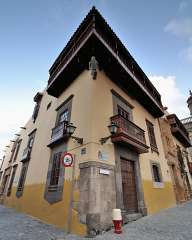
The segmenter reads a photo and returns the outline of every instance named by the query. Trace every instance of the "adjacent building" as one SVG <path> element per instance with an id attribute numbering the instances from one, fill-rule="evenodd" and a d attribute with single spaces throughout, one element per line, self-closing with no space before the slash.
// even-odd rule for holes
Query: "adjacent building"
<path id="1" fill-rule="evenodd" d="M 107 23 L 94 7 L 85 18 L 49 70 L 50 75 L 47 87 L 43 92 L 39 92 L 34 96 L 35 106 L 32 117 L 18 134 L 17 138 L 11 144 L 7 151 L 1 171 L 1 202 L 20 211 L 25 212 L 45 221 L 63 228 L 67 231 L 82 235 L 94 235 L 111 227 L 112 223 L 112 208 L 121 208 L 125 222 L 132 216 L 140 217 L 175 205 L 179 197 L 175 198 L 175 189 L 173 185 L 168 156 L 164 149 L 165 145 L 163 140 L 159 121 L 164 115 L 164 111 L 159 93 Z M 73 162 L 71 166 L 65 167 L 61 161 L 65 152 L 72 154 Z M 185 198 L 185 193 L 181 191 L 181 200 Z M 166 118 L 166 128 L 168 128 L 168 122 Z M 178 178 L 182 182 L 181 173 Z M 187 135 L 184 139 L 188 143 Z M 178 145 L 184 141 L 180 139 Z M 173 134 L 170 129 L 169 136 Z M 181 127 L 182 134 L 185 130 Z"/>
<path id="2" fill-rule="evenodd" d="M 190 116 L 186 118 L 181 120 L 181 121 L 187 130 L 188 132 L 191 144 L 192 144 L 192 93 L 190 90 L 190 95 L 188 99 L 187 100 L 188 107 L 190 112 Z M 192 149 L 191 145 L 188 149 L 188 165 L 190 174 L 192 177 Z"/>
<path id="3" fill-rule="evenodd" d="M 169 114 L 165 111 L 165 116 L 159 119 L 161 131 L 161 135 L 163 142 L 164 149 L 165 155 L 171 176 L 177 203 L 181 203 L 191 198 L 191 188 L 192 184 L 191 177 L 189 172 L 188 163 L 189 162 L 188 157 L 187 148 L 190 147 L 190 143 L 189 136 L 187 131 L 181 122 L 175 114 Z"/>

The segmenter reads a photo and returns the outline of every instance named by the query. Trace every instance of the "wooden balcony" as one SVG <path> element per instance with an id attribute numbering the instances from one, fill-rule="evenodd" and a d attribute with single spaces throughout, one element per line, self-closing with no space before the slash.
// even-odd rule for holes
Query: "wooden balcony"
<path id="1" fill-rule="evenodd" d="M 30 159 L 31 153 L 31 149 L 32 148 L 28 147 L 24 149 L 22 156 L 21 161 L 28 161 Z"/>
<path id="2" fill-rule="evenodd" d="M 95 56 L 99 64 L 99 68 L 105 71 L 105 74 L 114 82 L 122 88 L 125 92 L 130 93 L 138 101 L 155 117 L 161 117 L 164 113 L 160 95 L 156 89 L 131 55 L 110 27 L 105 20 L 95 8 L 93 8 L 86 17 L 75 32 L 52 66 L 49 71 L 50 76 L 48 82 L 47 93 L 55 97 L 59 97 L 62 93 L 84 70 L 88 69 L 89 62 L 92 56 Z"/>
<path id="3" fill-rule="evenodd" d="M 126 145 L 130 148 L 139 153 L 147 153 L 149 148 L 146 144 L 145 135 L 145 131 L 132 122 L 126 119 L 119 115 L 114 115 L 116 116 L 111 117 L 111 122 L 116 124 L 119 127 L 117 133 L 111 137 L 111 141 L 114 143 L 117 143 Z"/>
<path id="4" fill-rule="evenodd" d="M 188 162 L 188 168 L 190 173 L 192 174 L 192 162 Z"/>
<path id="5" fill-rule="evenodd" d="M 68 136 L 66 129 L 67 129 L 67 124 L 69 123 L 65 122 L 60 123 L 59 125 L 52 129 L 51 139 L 49 144 L 47 146 L 51 148 L 57 144 L 63 141 L 68 139 L 69 138 L 69 134 Z"/>
<path id="6" fill-rule="evenodd" d="M 182 143 L 184 147 L 189 147 L 191 146 L 189 137 L 188 133 L 186 129 L 179 119 L 177 117 L 175 114 L 171 114 L 167 116 L 167 118 L 171 127 L 171 131 L 174 136 Z"/>

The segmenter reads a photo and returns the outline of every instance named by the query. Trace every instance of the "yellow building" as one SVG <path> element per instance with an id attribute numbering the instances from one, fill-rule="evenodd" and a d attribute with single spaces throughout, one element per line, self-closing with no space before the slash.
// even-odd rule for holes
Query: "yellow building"
<path id="1" fill-rule="evenodd" d="M 163 108 L 160 95 L 136 62 L 97 10 L 93 8 L 86 17 L 56 60 L 49 71 L 50 75 L 47 87 L 42 93 L 38 92 L 34 98 L 36 104 L 32 118 L 26 124 L 8 150 L 1 168 L 1 202 L 8 206 L 32 215 L 46 222 L 57 225 L 67 231 L 82 235 L 93 235 L 110 228 L 112 224 L 112 208 L 122 208 L 124 221 L 128 221 L 131 217 L 137 218 L 148 214 L 152 214 L 161 210 L 175 205 L 176 201 L 170 172 L 165 156 L 158 119 L 164 115 Z M 71 161 L 63 154 L 67 152 L 72 154 L 73 159 L 72 166 L 65 167 L 62 160 Z"/>

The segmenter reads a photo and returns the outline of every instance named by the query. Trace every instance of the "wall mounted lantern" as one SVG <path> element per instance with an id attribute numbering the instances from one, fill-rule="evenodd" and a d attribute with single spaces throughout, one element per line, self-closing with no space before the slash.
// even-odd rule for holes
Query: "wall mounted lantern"
<path id="1" fill-rule="evenodd" d="M 73 123 L 69 123 L 66 128 L 67 134 L 69 134 L 72 139 L 73 139 L 78 143 L 82 145 L 83 143 L 83 138 L 75 137 L 77 136 L 72 136 L 74 133 L 76 129 L 76 126 L 73 125 Z"/>
<path id="2" fill-rule="evenodd" d="M 102 145 L 112 136 L 117 133 L 118 127 L 115 123 L 110 123 L 112 124 L 108 126 L 108 127 L 110 134 L 109 136 L 101 138 L 100 141 L 100 142 Z"/>

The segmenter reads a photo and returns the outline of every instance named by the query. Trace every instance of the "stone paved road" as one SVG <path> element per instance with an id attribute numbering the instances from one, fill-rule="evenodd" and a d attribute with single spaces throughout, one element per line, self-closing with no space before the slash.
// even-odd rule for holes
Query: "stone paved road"
<path id="1" fill-rule="evenodd" d="M 65 235 L 63 231 L 51 225 L 45 224 L 41 222 L 34 218 L 32 218 L 27 215 L 21 214 L 9 208 L 5 208 L 4 206 L 0 205 L 0 240 L 50 240 L 59 238 L 63 239 Z"/>
<path id="2" fill-rule="evenodd" d="M 181 205 L 175 208 L 171 208 L 163 211 L 155 215 L 145 217 L 137 221 L 127 225 L 123 229 L 123 234 L 119 235 L 120 236 L 115 235 L 111 232 L 107 233 L 104 237 L 99 237 L 96 239 L 114 240 L 112 239 L 133 240 L 192 240 L 192 201 Z"/>
<path id="3" fill-rule="evenodd" d="M 192 201 L 188 202 L 175 208 L 168 209 L 161 212 L 155 215 L 145 217 L 137 221 L 127 225 L 123 226 L 123 234 L 119 235 L 113 234 L 113 231 L 107 233 L 98 237 L 94 240 L 119 240 L 117 239 L 126 240 L 192 240 Z M 70 240 L 87 240 L 90 238 L 80 238 L 76 236 L 72 235 L 65 235 L 62 231 L 58 229 L 53 226 L 45 224 L 35 219 L 25 215 L 18 213 L 11 209 L 4 207 L 0 205 L 0 240 L 48 240 L 56 239 L 61 240 L 61 239 Z"/>

